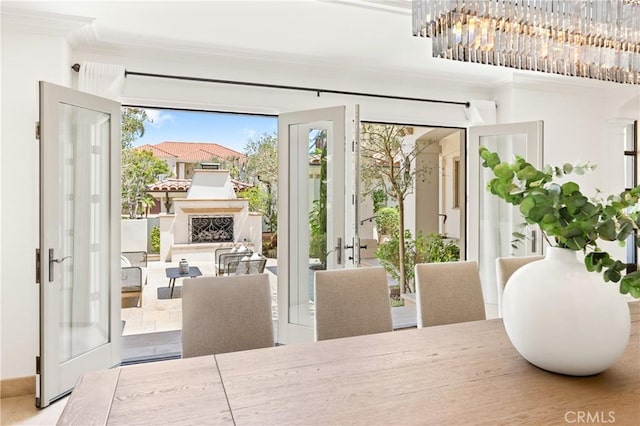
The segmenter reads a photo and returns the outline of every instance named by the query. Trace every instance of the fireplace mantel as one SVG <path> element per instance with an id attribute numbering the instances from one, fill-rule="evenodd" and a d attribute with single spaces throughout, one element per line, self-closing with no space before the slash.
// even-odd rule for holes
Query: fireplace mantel
<path id="1" fill-rule="evenodd" d="M 244 209 L 241 207 L 181 207 L 181 210 L 187 213 L 196 213 L 200 214 L 213 213 L 239 213 Z"/>

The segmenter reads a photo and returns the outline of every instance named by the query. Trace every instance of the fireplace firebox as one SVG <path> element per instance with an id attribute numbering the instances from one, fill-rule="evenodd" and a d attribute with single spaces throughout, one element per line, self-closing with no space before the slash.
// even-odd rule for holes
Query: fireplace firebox
<path id="1" fill-rule="evenodd" d="M 233 242 L 234 238 L 233 232 L 234 228 L 234 220 L 233 216 L 189 216 L 189 243 L 229 242 Z"/>

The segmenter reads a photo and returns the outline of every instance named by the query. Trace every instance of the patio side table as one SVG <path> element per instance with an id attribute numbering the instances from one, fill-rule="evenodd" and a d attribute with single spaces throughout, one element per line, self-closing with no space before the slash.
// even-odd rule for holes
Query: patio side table
<path id="1" fill-rule="evenodd" d="M 189 266 L 189 273 L 180 273 L 179 267 L 172 267 L 166 268 L 166 275 L 169 280 L 169 288 L 171 288 L 170 294 L 170 298 L 172 298 L 175 284 L 175 280 L 178 278 L 188 278 L 186 277 L 194 278 L 202 275 L 202 273 L 197 266 Z"/>

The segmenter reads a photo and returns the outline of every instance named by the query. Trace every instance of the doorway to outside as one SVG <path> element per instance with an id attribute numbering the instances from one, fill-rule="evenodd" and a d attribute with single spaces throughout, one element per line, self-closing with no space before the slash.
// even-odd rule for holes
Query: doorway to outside
<path id="1" fill-rule="evenodd" d="M 122 356 L 123 364 L 143 362 L 180 357 L 181 305 L 179 279 L 171 298 L 167 286 L 166 267 L 177 267 L 180 258 L 172 256 L 164 245 L 173 237 L 165 233 L 161 222 L 176 214 L 174 199 L 185 198 L 193 178 L 199 169 L 213 167 L 228 171 L 237 197 L 248 197 L 250 210 L 262 214 L 262 230 L 261 251 L 268 259 L 265 271 L 271 276 L 273 299 L 273 319 L 277 322 L 277 172 L 277 117 L 136 107 L 123 107 L 123 123 L 134 121 L 129 145 L 123 147 L 123 219 L 122 252 L 141 251 L 146 253 L 146 263 L 139 298 L 123 299 L 122 318 L 123 347 Z M 412 159 L 414 168 L 428 170 L 421 175 L 415 176 L 414 188 L 404 200 L 404 228 L 410 230 L 412 241 L 419 235 L 437 234 L 458 248 L 464 236 L 464 157 L 461 153 L 467 136 L 464 129 L 427 127 L 399 124 L 363 123 L 362 130 L 369 126 L 394 126 L 406 129 L 402 137 L 405 151 L 410 151 L 418 144 L 424 144 L 419 157 Z M 362 199 L 359 211 L 360 237 L 367 247 L 361 253 L 361 266 L 386 265 L 393 263 L 393 254 L 383 245 L 393 239 L 393 233 L 385 225 L 385 219 L 391 211 L 398 211 L 398 199 L 379 185 L 372 185 Z M 326 242 L 318 233 L 318 215 L 323 198 L 321 166 L 321 148 L 316 144 L 309 149 L 309 185 L 312 189 L 309 205 L 310 253 L 328 253 L 327 247 L 318 247 L 318 241 Z M 391 305 L 410 312 L 402 319 L 404 326 L 415 325 L 415 309 L 407 298 L 399 298 L 398 277 L 389 272 Z M 204 275 L 214 275 L 214 253 L 212 248 L 207 258 L 200 257 L 189 264 L 199 268 Z M 132 177 L 126 174 L 131 164 L 145 159 L 152 170 L 148 173 Z M 372 154 L 364 151 L 360 163 L 362 167 L 368 167 L 366 156 Z M 139 229 L 144 237 L 134 238 L 133 228 Z M 135 200 L 135 208 L 131 214 L 129 199 Z M 233 239 L 232 244 L 242 246 L 243 240 Z M 397 168 L 404 159 L 394 159 Z M 136 195 L 134 182 L 142 190 Z M 313 296 L 309 295 L 309 304 L 313 306 Z"/>
<path id="2" fill-rule="evenodd" d="M 271 238 L 277 231 L 277 156 L 276 117 L 268 116 L 126 106 L 122 110 L 123 133 L 122 156 L 122 236 L 121 240 L 123 291 L 121 316 L 122 322 L 122 363 L 126 364 L 181 357 L 181 279 L 176 280 L 173 292 L 168 288 L 167 268 L 177 267 L 183 257 L 204 275 L 215 275 L 214 254 L 216 248 L 228 246 L 256 248 L 268 257 L 266 273 L 275 265 L 276 240 Z M 240 206 L 221 214 L 214 201 L 209 211 L 204 212 L 201 207 L 185 205 L 192 183 L 198 191 L 198 199 L 208 198 Z M 126 272 L 132 269 L 138 282 L 132 285 Z M 248 226 L 258 230 L 257 236 L 249 235 Z M 212 181 L 201 178 L 214 175 L 218 177 Z M 272 273 L 274 293 L 276 288 L 275 277 Z M 134 292 L 124 292 L 125 285 Z M 245 197 L 249 202 L 238 200 Z"/>

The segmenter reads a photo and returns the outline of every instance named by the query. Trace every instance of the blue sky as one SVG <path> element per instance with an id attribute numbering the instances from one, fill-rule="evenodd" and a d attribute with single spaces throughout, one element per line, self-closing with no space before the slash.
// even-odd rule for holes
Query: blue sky
<path id="1" fill-rule="evenodd" d="M 145 133 L 143 137 L 136 140 L 132 145 L 137 146 L 145 144 L 155 144 L 165 141 L 200 142 L 207 142 L 216 143 L 243 153 L 249 139 L 256 139 L 265 133 L 273 133 L 277 131 L 277 117 L 271 117 L 205 112 L 201 112 L 146 108 L 147 113 L 154 123 L 145 123 Z"/>

